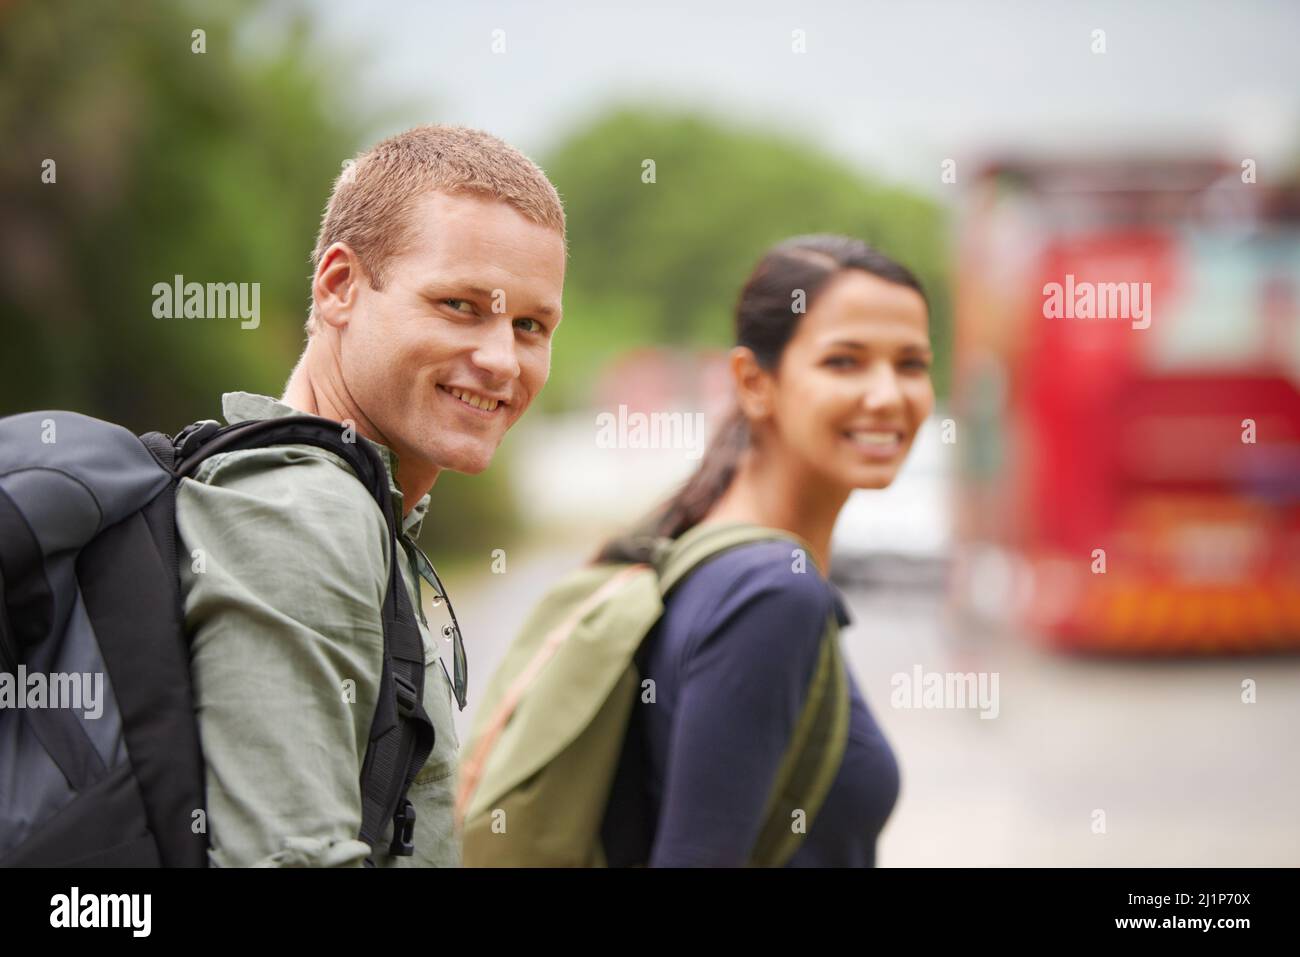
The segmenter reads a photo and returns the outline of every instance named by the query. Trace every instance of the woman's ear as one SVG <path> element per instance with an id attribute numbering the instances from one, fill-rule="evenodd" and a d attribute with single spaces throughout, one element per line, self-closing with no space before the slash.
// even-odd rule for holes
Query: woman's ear
<path id="1" fill-rule="evenodd" d="M 765 420 L 771 413 L 773 384 L 771 374 L 760 366 L 752 350 L 742 345 L 732 349 L 729 355 L 729 368 L 732 375 L 738 406 L 750 422 Z"/>

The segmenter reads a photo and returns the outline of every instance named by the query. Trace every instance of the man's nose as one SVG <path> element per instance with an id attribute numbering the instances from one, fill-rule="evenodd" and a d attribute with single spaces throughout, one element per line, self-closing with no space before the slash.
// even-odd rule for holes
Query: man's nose
<path id="1" fill-rule="evenodd" d="M 872 412 L 886 411 L 900 408 L 903 404 L 903 395 L 899 378 L 891 363 L 882 361 L 873 364 L 868 370 L 862 399 L 864 408 Z"/>
<path id="2" fill-rule="evenodd" d="M 489 375 L 494 383 L 506 383 L 518 378 L 521 369 L 517 357 L 513 321 L 510 317 L 500 316 L 483 328 L 482 335 L 472 354 L 472 362 Z"/>

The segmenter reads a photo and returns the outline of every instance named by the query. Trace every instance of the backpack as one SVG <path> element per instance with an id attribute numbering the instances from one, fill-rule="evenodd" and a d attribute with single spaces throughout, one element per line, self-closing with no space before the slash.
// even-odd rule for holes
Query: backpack
<path id="1" fill-rule="evenodd" d="M 187 427 L 173 439 L 155 431 L 138 437 L 120 426 L 71 412 L 45 411 L 0 418 L 0 866 L 206 866 L 203 763 L 193 702 L 177 560 L 175 494 L 179 483 L 212 454 L 284 444 L 314 445 L 341 457 L 373 496 L 390 528 L 390 575 L 383 611 L 384 658 L 379 697 L 360 777 L 364 819 L 358 837 L 374 848 L 390 818 L 394 823 L 391 854 L 413 853 L 414 813 L 405 793 L 433 747 L 434 729 L 423 707 L 424 660 L 422 641 L 400 572 L 395 523 L 384 465 L 369 443 L 343 440 L 341 424 L 313 416 L 293 416 L 225 425 L 207 419 Z M 102 676 L 101 714 L 87 719 L 78 678 Z M 47 706 L 59 686 L 74 706 Z"/>
<path id="2" fill-rule="evenodd" d="M 628 732 L 640 686 L 635 654 L 663 614 L 665 598 L 692 571 L 731 548 L 757 541 L 792 539 L 788 534 L 750 524 L 696 525 L 676 540 L 656 540 L 649 563 L 600 562 L 577 570 L 552 589 L 530 615 L 483 694 L 462 759 L 456 807 L 466 866 L 605 866 L 611 860 L 600 834 Z M 756 866 L 782 866 L 797 849 L 803 836 L 792 827 L 792 812 L 802 810 L 810 827 L 842 761 L 849 723 L 849 690 L 838 638 L 838 619 L 830 614 L 807 698 L 767 803 L 765 819 L 749 863 Z"/>

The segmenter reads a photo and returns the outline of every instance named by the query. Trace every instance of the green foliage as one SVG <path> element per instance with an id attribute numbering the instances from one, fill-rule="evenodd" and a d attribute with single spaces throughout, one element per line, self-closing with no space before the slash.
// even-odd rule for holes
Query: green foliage
<path id="1" fill-rule="evenodd" d="M 302 345 L 309 296 L 310 254 L 322 209 L 343 160 L 366 144 L 367 129 L 336 101 L 341 57 L 310 48 L 303 19 L 277 25 L 273 42 L 249 43 L 236 26 L 258 11 L 253 4 L 189 7 L 164 1 L 111 5 L 56 1 L 22 3 L 0 14 L 0 120 L 8 144 L 0 159 L 0 396 L 0 414 L 43 408 L 71 408 L 139 430 L 175 430 L 192 419 L 220 417 L 220 393 L 237 389 L 279 395 Z M 424 529 L 434 559 L 501 544 L 515 524 L 502 461 L 484 477 L 442 476 Z M 154 318 L 153 286 L 178 274 L 190 282 L 260 282 L 260 326 L 241 330 L 239 320 Z M 40 182 L 45 158 L 57 161 L 56 183 Z M 192 29 L 206 30 L 206 52 L 192 52 Z"/>
<path id="2" fill-rule="evenodd" d="M 511 464 L 508 449 L 499 451 L 490 468 L 474 476 L 446 471 L 440 474 L 431 493 L 431 504 L 421 529 L 421 542 L 435 561 L 451 556 L 456 561 L 469 563 L 473 572 L 489 571 L 491 550 L 511 545 L 518 524 L 510 482 Z"/>
<path id="3" fill-rule="evenodd" d="M 193 418 L 219 416 L 219 392 L 236 388 L 278 394 L 301 344 L 307 297 L 308 256 L 325 197 L 343 159 L 356 151 L 361 135 L 330 107 L 330 84 L 321 58 L 306 49 L 303 29 L 291 27 L 268 54 L 236 53 L 235 20 L 249 5 L 195 11 L 167 2 L 113 5 L 51 2 L 19 4 L 7 12 L 0 38 L 0 121 L 7 135 L 0 176 L 6 214 L 0 229 L 0 245 L 14 254 L 0 257 L 0 317 L 4 330 L 0 410 L 71 407 L 139 429 L 175 429 Z M 153 286 L 180 273 L 190 282 L 260 282 L 261 325 L 245 331 L 236 320 L 154 318 Z M 206 30 L 206 53 L 191 52 L 191 30 Z M 57 182 L 41 183 L 42 161 L 57 162 Z"/>
<path id="4" fill-rule="evenodd" d="M 733 128 L 713 118 L 628 107 L 605 113 L 567 139 L 543 164 L 565 200 L 569 226 L 570 264 L 566 282 L 566 320 L 556 341 L 552 383 L 545 394 L 551 406 L 579 404 L 601 361 L 630 345 L 648 343 L 730 346 L 734 300 L 754 263 L 768 246 L 792 235 L 834 231 L 860 237 L 914 269 L 925 286 L 932 306 L 932 338 L 937 352 L 936 387 L 946 393 L 951 303 L 948 285 L 944 216 L 937 205 L 904 189 L 880 184 L 822 153 L 818 143 L 793 141 L 760 131 Z M 654 160 L 655 183 L 643 182 L 644 160 Z"/>

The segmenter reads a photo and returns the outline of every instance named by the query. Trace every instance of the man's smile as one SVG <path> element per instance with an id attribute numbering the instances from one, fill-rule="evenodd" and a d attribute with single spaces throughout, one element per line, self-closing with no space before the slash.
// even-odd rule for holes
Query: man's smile
<path id="1" fill-rule="evenodd" d="M 453 398 L 460 404 L 476 412 L 486 415 L 492 415 L 509 405 L 508 400 L 467 389 L 454 386 L 437 385 L 439 390 Z"/>

